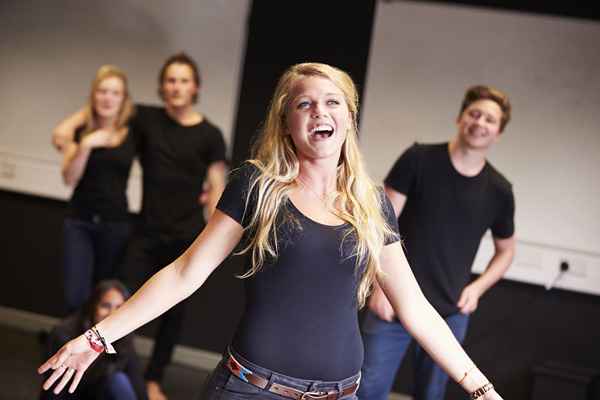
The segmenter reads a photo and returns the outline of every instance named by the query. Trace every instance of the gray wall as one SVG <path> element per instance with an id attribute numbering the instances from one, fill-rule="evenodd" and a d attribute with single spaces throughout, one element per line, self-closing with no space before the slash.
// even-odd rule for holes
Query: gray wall
<path id="1" fill-rule="evenodd" d="M 224 131 L 226 141 L 231 145 L 241 64 L 250 2 L 246 0 L 227 1 L 213 0 L 176 0 L 167 2 L 158 0 L 88 1 L 64 0 L 53 1 L 33 0 L 1 1 L 0 48 L 0 111 L 0 187 L 60 199 L 67 199 L 70 193 L 62 184 L 58 170 L 60 157 L 49 144 L 51 130 L 61 118 L 77 110 L 87 99 L 92 78 L 100 65 L 110 63 L 118 65 L 129 74 L 131 94 L 136 102 L 161 104 L 157 94 L 157 77 L 159 69 L 166 57 L 178 51 L 186 51 L 198 62 L 204 78 L 198 108 Z M 138 180 L 131 182 L 130 204 L 135 211 L 139 206 L 140 194 Z M 140 174 L 136 168 L 134 178 Z"/>

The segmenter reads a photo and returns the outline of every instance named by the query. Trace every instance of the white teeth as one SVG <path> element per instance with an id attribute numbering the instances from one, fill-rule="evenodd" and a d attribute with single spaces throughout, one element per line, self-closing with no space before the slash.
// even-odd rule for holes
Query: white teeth
<path id="1" fill-rule="evenodd" d="M 333 129 L 334 130 L 332 126 L 327 124 L 320 124 L 310 129 L 310 133 L 313 134 L 318 132 L 321 133 L 333 133 Z"/>

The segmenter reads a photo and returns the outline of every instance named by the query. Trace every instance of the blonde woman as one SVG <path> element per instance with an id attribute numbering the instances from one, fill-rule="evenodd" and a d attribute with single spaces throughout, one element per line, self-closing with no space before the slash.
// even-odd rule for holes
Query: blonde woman
<path id="1" fill-rule="evenodd" d="M 62 173 L 64 182 L 74 188 L 69 204 L 69 212 L 64 224 L 64 282 L 66 306 L 68 313 L 75 311 L 87 300 L 93 288 L 99 281 L 115 277 L 116 265 L 125 247 L 131 231 L 126 195 L 126 186 L 136 147 L 133 138 L 128 133 L 128 122 L 133 112 L 132 102 L 129 96 L 126 76 L 123 71 L 113 65 L 103 65 L 97 72 L 92 84 L 88 104 L 83 108 L 84 123 L 75 133 L 73 140 L 66 143 L 64 147 Z"/>
<path id="2" fill-rule="evenodd" d="M 206 386 L 203 399 L 237 399 L 253 397 L 264 399 L 356 399 L 363 351 L 356 310 L 363 305 L 375 278 L 379 282 L 399 317 L 427 350 L 469 392 L 479 399 L 500 399 L 483 374 L 476 369 L 439 316 L 424 298 L 408 266 L 396 233 L 396 222 L 391 204 L 366 175 L 357 146 L 357 95 L 353 82 L 345 72 L 324 64 L 307 63 L 293 66 L 284 73 L 277 86 L 263 131 L 251 160 L 240 168 L 230 181 L 208 225 L 186 252 L 151 278 L 120 310 L 97 325 L 95 329 L 70 342 L 39 368 L 40 373 L 52 368 L 54 372 L 43 386 L 48 389 L 59 379 L 54 390 L 60 391 L 71 381 L 69 390 L 74 390 L 89 364 L 114 341 L 163 312 L 195 291 L 241 241 L 240 252 L 248 256 L 246 309 L 231 345 Z"/>

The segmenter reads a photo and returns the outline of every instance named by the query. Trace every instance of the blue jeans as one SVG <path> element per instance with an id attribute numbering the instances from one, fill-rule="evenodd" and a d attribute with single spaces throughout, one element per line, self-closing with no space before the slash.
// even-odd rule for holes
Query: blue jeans
<path id="1" fill-rule="evenodd" d="M 249 369 L 253 372 L 269 380 L 267 386 L 263 389 L 242 380 L 230 372 L 226 365 L 228 355 L 225 355 L 209 378 L 205 386 L 201 399 L 204 400 L 240 400 L 253 398 L 260 399 L 285 400 L 286 398 L 272 392 L 268 390 L 272 384 L 276 383 L 290 387 L 303 392 L 312 391 L 329 391 L 336 390 L 340 391 L 352 385 L 360 379 L 360 373 L 348 378 L 335 382 L 313 381 L 295 378 L 280 374 L 259 366 L 243 358 L 232 349 L 230 349 L 232 354 L 240 364 Z M 346 400 L 357 400 L 356 394 L 352 394 L 339 398 Z"/>
<path id="2" fill-rule="evenodd" d="M 95 222 L 72 218 L 66 218 L 64 224 L 64 248 L 63 273 L 66 310 L 69 314 L 80 308 L 89 297 L 95 285 L 100 281 L 106 279 L 112 279 L 116 277 L 116 270 L 122 256 L 131 232 L 131 226 L 129 222 Z"/>
<path id="3" fill-rule="evenodd" d="M 133 386 L 129 378 L 126 373 L 120 371 L 112 374 L 105 379 L 102 386 L 103 392 L 102 400 L 137 400 L 137 397 L 133 388 Z"/>
<path id="4" fill-rule="evenodd" d="M 363 339 L 365 347 L 365 358 L 362 371 L 363 375 L 362 383 L 358 394 L 359 400 L 386 400 L 392 387 L 398 369 L 412 340 L 410 335 L 399 322 L 389 322 L 381 320 L 370 311 L 367 311 L 362 324 Z M 448 376 L 429 356 L 418 344 L 415 353 L 415 383 L 413 396 L 415 400 L 440 400 L 444 398 Z M 445 320 L 459 342 L 463 343 L 466 333 L 469 319 L 468 315 L 457 313 L 446 317 Z"/>

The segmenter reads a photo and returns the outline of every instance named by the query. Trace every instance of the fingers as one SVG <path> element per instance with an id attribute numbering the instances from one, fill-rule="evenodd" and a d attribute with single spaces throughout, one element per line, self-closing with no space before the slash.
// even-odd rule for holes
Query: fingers
<path id="1" fill-rule="evenodd" d="M 83 371 L 77 370 L 79 371 L 76 371 L 74 379 L 69 388 L 69 393 L 73 393 L 77 387 L 82 378 L 83 374 Z"/>
<path id="2" fill-rule="evenodd" d="M 66 366 L 62 365 L 61 366 L 55 369 L 48 379 L 44 382 L 43 386 L 44 390 L 48 390 L 56 381 L 56 380 L 60 378 L 66 370 Z"/>
<path id="3" fill-rule="evenodd" d="M 66 372 L 62 375 L 62 378 L 58 385 L 55 388 L 53 392 L 56 394 L 60 393 L 73 376 L 75 373 L 75 369 L 68 367 L 70 368 L 66 368 Z"/>
<path id="4" fill-rule="evenodd" d="M 477 308 L 478 304 L 478 303 L 476 299 L 468 299 L 460 309 L 460 312 L 466 315 L 473 313 Z"/>
<path id="5" fill-rule="evenodd" d="M 61 358 L 61 351 L 60 351 L 50 358 L 38 368 L 37 373 L 42 374 L 50 369 L 54 369 L 56 370 L 59 366 L 63 365 L 65 360 L 60 360 Z"/>

